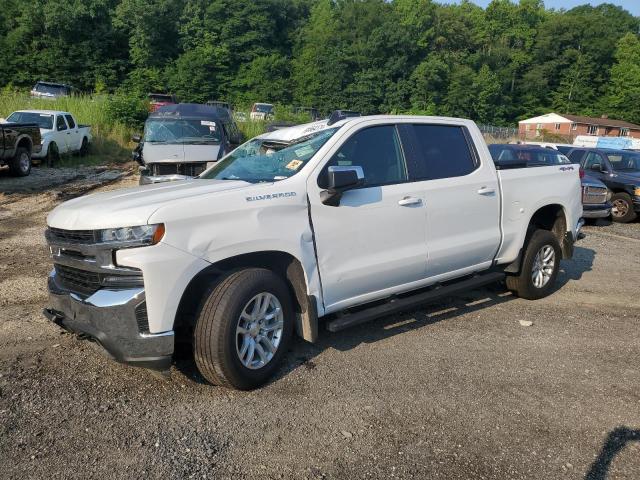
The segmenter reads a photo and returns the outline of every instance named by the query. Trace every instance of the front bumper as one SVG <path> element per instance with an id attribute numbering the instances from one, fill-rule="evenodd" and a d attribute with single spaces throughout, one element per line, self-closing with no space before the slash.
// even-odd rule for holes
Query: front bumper
<path id="1" fill-rule="evenodd" d="M 583 218 L 606 218 L 611 215 L 611 211 L 612 205 L 608 202 L 605 204 L 583 204 Z"/>
<path id="2" fill-rule="evenodd" d="M 171 364 L 174 347 L 174 331 L 151 334 L 145 331 L 144 321 L 146 317 L 145 293 L 143 288 L 116 289 L 101 289 L 86 298 L 80 296 L 65 289 L 60 283 L 54 270 L 48 278 L 50 307 L 43 310 L 46 317 L 63 328 L 80 336 L 97 342 L 114 359 L 119 362 L 162 371 L 168 370 Z"/>

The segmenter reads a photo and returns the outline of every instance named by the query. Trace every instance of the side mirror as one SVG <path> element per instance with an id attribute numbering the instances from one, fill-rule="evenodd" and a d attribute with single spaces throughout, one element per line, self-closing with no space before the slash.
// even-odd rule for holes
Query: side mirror
<path id="1" fill-rule="evenodd" d="M 136 143 L 140 143 L 141 139 L 141 135 L 133 135 L 132 137 L 132 141 Z"/>
<path id="2" fill-rule="evenodd" d="M 358 166 L 330 166 L 328 169 L 328 189 L 321 193 L 321 200 L 323 204 L 330 206 L 339 206 L 340 200 L 344 192 L 360 186 L 364 184 L 364 173 L 362 167 Z"/>
<path id="3" fill-rule="evenodd" d="M 594 171 L 601 172 L 603 171 L 601 164 L 598 163 L 590 165 L 592 166 L 589 168 Z"/>

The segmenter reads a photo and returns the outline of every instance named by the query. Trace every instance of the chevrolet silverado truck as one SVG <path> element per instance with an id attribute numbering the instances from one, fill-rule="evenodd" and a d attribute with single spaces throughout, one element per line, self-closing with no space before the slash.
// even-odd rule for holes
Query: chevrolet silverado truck
<path id="1" fill-rule="evenodd" d="M 64 202 L 49 214 L 46 235 L 54 266 L 48 279 L 49 307 L 43 312 L 52 322 L 97 342 L 118 361 L 165 371 L 169 370 L 176 341 L 190 341 L 197 368 L 209 383 L 241 389 L 253 389 L 269 381 L 290 347 L 294 333 L 311 343 L 317 341 L 321 324 L 332 333 L 446 296 L 461 293 L 489 283 L 505 281 L 507 288 L 524 299 L 538 299 L 553 293 L 561 259 L 570 259 L 583 221 L 578 167 L 570 164 L 524 167 L 519 164 L 495 165 L 478 127 L 470 120 L 434 117 L 385 115 L 343 119 L 276 150 L 258 148 L 250 141 L 235 149 L 197 178 L 94 194 Z"/>
<path id="2" fill-rule="evenodd" d="M 24 122 L 24 123 L 13 122 L 6 120 L 10 123 L 0 123 L 0 166 L 7 164 L 12 175 L 17 176 L 25 176 L 30 174 L 32 163 L 32 156 L 40 152 L 41 148 L 41 138 L 39 129 L 36 124 Z"/>

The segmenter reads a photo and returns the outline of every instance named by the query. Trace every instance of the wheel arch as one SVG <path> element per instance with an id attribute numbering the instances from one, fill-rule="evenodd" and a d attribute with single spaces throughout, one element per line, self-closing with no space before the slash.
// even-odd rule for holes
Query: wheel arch
<path id="1" fill-rule="evenodd" d="M 244 268 L 265 268 L 275 272 L 285 281 L 289 289 L 296 313 L 295 327 L 297 335 L 310 342 L 316 342 L 318 334 L 316 298 L 307 294 L 307 277 L 302 264 L 298 259 L 289 253 L 281 251 L 258 251 L 230 257 L 212 264 L 197 273 L 191 280 L 184 291 L 179 303 L 174 323 L 174 329 L 178 337 L 182 338 L 191 331 L 195 324 L 196 316 L 206 295 L 227 273 Z"/>
<path id="2" fill-rule="evenodd" d="M 27 148 L 30 153 L 31 153 L 32 149 L 32 141 L 30 137 L 26 136 L 21 136 L 17 142 L 16 147 L 16 151 L 18 147 L 19 148 Z"/>
<path id="3" fill-rule="evenodd" d="M 573 251 L 573 242 L 571 230 L 569 230 L 568 217 L 565 207 L 558 203 L 552 203 L 540 207 L 532 214 L 527 225 L 526 230 L 525 238 L 517 258 L 505 268 L 505 272 L 510 273 L 520 273 L 525 250 L 533 232 L 540 229 L 549 231 L 555 235 L 561 247 L 562 253 L 562 258 L 571 258 Z"/>

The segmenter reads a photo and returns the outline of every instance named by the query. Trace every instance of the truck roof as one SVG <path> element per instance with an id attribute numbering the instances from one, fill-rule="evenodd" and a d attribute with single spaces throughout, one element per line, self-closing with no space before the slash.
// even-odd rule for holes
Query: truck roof
<path id="1" fill-rule="evenodd" d="M 232 120 L 228 110 L 217 106 L 189 103 L 179 103 L 175 104 L 165 105 L 150 114 L 148 118 L 190 118 L 201 119 L 224 120 Z"/>
<path id="2" fill-rule="evenodd" d="M 17 110 L 16 112 L 34 113 L 50 115 L 62 114 L 63 115 L 73 115 L 69 112 L 64 111 L 46 110 Z"/>
<path id="3" fill-rule="evenodd" d="M 423 122 L 427 120 L 434 123 L 455 121 L 467 124 L 473 124 L 472 120 L 458 118 L 444 117 L 433 117 L 405 115 L 371 115 L 369 116 L 347 117 L 329 125 L 329 119 L 297 125 L 280 129 L 260 135 L 259 138 L 274 140 L 290 141 L 318 131 L 330 128 L 340 127 L 348 123 L 351 124 L 363 123 L 371 120 L 383 120 L 396 121 L 400 119 L 405 120 L 413 120 Z"/>

